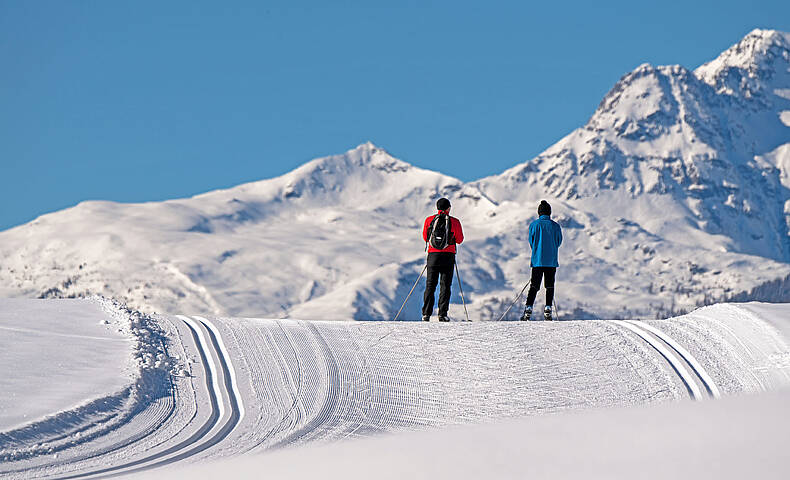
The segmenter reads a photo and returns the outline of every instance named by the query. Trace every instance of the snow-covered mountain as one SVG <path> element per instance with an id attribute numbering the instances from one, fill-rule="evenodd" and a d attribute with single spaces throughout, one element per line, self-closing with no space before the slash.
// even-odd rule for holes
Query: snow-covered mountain
<path id="1" fill-rule="evenodd" d="M 0 233 L 0 296 L 26 297 L 77 296 L 101 292 L 144 310 L 305 318 L 388 319 L 396 312 L 420 270 L 424 254 L 419 228 L 440 195 L 452 199 L 454 214 L 462 219 L 467 237 L 457 258 L 472 318 L 484 320 L 497 316 L 528 279 L 529 253 L 525 232 L 540 199 L 548 199 L 567 237 L 561 249 L 557 305 L 567 318 L 609 317 L 636 314 L 651 316 L 716 300 L 755 297 L 765 300 L 789 300 L 790 280 L 790 34 L 756 29 L 713 61 L 691 71 L 679 66 L 641 66 L 621 79 L 606 96 L 588 122 L 537 157 L 496 176 L 469 183 L 409 165 L 368 142 L 342 155 L 314 160 L 284 176 L 178 200 L 140 204 L 86 202 Z M 407 305 L 406 318 L 418 318 L 419 292 Z M 461 318 L 463 310 L 455 287 L 451 315 Z"/>
<path id="2" fill-rule="evenodd" d="M 438 195 L 452 196 L 459 209 L 479 217 L 487 202 L 474 189 L 453 178 L 414 167 L 396 159 L 371 144 L 364 144 L 342 155 L 315 160 L 282 177 L 204 194 L 188 199 L 138 204 L 88 201 L 0 234 L 0 282 L 3 296 L 78 296 L 100 292 L 148 310 L 281 316 L 298 308 L 319 311 L 336 318 L 367 317 L 391 309 L 400 275 L 411 274 L 411 269 L 422 256 L 423 244 L 419 237 L 417 212 L 429 212 Z"/>
<path id="3" fill-rule="evenodd" d="M 570 228 L 575 258 L 566 264 L 565 275 L 581 285 L 598 282 L 609 284 L 608 293 L 627 292 L 614 302 L 624 305 L 646 292 L 665 298 L 668 290 L 675 306 L 712 297 L 726 299 L 739 290 L 748 291 L 771 276 L 786 277 L 767 290 L 776 297 L 789 290 L 786 275 L 790 254 L 790 41 L 789 34 L 756 29 L 713 61 L 692 72 L 680 66 L 653 67 L 645 64 L 623 77 L 604 98 L 589 122 L 538 156 L 499 175 L 474 184 L 494 201 L 511 200 L 518 204 L 534 205 L 542 197 L 561 200 L 572 225 L 581 225 L 583 233 Z M 641 306 L 646 299 L 633 302 Z M 592 298 L 602 298 L 599 291 Z"/>

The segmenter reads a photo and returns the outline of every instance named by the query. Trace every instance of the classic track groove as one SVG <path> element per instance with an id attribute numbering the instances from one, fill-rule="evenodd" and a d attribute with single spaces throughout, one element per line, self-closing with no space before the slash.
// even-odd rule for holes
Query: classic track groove
<path id="1" fill-rule="evenodd" d="M 696 374 L 704 385 L 710 396 L 717 399 L 721 397 L 721 393 L 712 377 L 696 358 L 685 348 L 667 334 L 655 327 L 644 322 L 630 321 L 629 323 L 636 325 L 649 331 L 659 338 L 677 352 Z"/>
<path id="2" fill-rule="evenodd" d="M 190 330 L 206 374 L 206 384 L 209 394 L 211 413 L 207 421 L 194 433 L 188 438 L 165 450 L 134 461 L 80 474 L 60 478 L 64 479 L 91 478 L 107 478 L 155 468 L 176 462 L 204 451 L 227 437 L 238 424 L 243 414 L 241 397 L 238 392 L 230 358 L 225 358 L 226 352 L 216 329 L 208 320 L 199 317 L 195 320 L 180 315 L 176 316 L 183 321 Z M 206 438 L 211 432 L 217 430 L 214 434 Z M 226 420 L 218 427 L 223 419 Z"/>
<path id="3" fill-rule="evenodd" d="M 687 389 L 691 398 L 695 400 L 701 400 L 707 397 L 720 398 L 720 392 L 712 378 L 691 353 L 668 335 L 660 330 L 643 322 L 614 320 L 612 322 L 625 328 L 634 333 L 656 350 L 670 365 L 677 374 Z M 707 395 L 703 394 L 700 384 L 705 388 Z"/>

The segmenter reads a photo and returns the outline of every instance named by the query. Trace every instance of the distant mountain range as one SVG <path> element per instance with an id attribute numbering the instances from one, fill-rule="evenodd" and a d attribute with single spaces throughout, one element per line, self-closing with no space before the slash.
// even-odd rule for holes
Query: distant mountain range
<path id="1" fill-rule="evenodd" d="M 529 278 L 529 248 L 525 234 L 541 199 L 549 200 L 566 236 L 560 251 L 557 298 L 561 316 L 567 319 L 667 315 L 715 301 L 754 299 L 790 302 L 790 33 L 756 29 L 716 59 L 692 71 L 679 66 L 641 66 L 623 77 L 604 98 L 588 122 L 538 156 L 497 175 L 469 183 L 404 163 L 370 142 L 343 154 L 314 160 L 286 175 L 184 199 L 138 204 L 91 201 L 0 233 L 0 297 L 59 297 L 103 293 L 146 311 L 319 319 L 391 319 L 425 262 L 420 227 L 439 196 L 448 196 L 468 238 L 459 249 L 458 263 L 471 316 L 477 320 L 495 319 Z M 407 319 L 419 318 L 421 286 L 404 311 Z M 450 315 L 464 317 L 456 284 Z"/>

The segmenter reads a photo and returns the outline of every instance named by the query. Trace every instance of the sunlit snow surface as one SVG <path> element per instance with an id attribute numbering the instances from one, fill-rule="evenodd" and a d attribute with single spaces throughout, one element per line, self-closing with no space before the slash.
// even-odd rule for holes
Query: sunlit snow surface
<path id="1" fill-rule="evenodd" d="M 95 389 L 83 403 L 96 398 L 117 399 L 123 385 L 97 384 L 97 380 L 115 375 L 135 385 L 133 399 L 101 414 L 91 426 L 89 410 L 78 417 L 84 422 L 73 430 L 43 418 L 31 418 L 29 427 L 0 432 L 0 474 L 9 478 L 66 477 L 92 472 L 138 475 L 165 471 L 177 476 L 181 466 L 209 459 L 229 459 L 244 453 L 263 453 L 297 445 L 306 451 L 341 440 L 473 424 L 532 425 L 525 418 L 544 418 L 544 413 L 562 413 L 555 418 L 592 416 L 589 425 L 630 420 L 621 408 L 689 399 L 691 390 L 677 370 L 690 368 L 671 363 L 657 350 L 621 322 L 601 321 L 441 323 L 385 322 L 312 322 L 289 320 L 179 316 L 146 317 L 104 304 L 108 321 L 122 323 L 123 315 L 130 315 L 132 328 L 121 329 L 138 354 L 137 371 L 125 372 L 124 363 L 93 362 L 100 373 L 63 379 L 46 367 L 46 355 L 32 356 L 31 365 L 53 389 L 66 380 L 70 390 Z M 648 323 L 681 347 L 725 397 L 744 392 L 760 394 L 790 386 L 790 350 L 786 335 L 790 313 L 789 305 L 725 304 L 704 308 L 682 317 Z M 10 409 L 36 416 L 35 395 L 20 382 L 9 382 Z M 65 301 L 48 301 L 49 309 L 34 308 L 42 302 L 14 303 L 0 302 L 0 309 L 24 313 L 35 325 L 36 317 L 57 311 Z M 71 315 L 74 323 L 96 324 L 97 301 L 72 302 L 87 313 Z M 64 350 L 63 364 L 79 364 L 87 356 L 83 350 Z M 474 448 L 476 430 L 464 430 L 456 439 L 465 448 Z M 512 462 L 485 443 L 478 446 L 495 463 Z M 447 459 L 456 436 L 437 432 Z M 146 363 L 140 360 L 154 355 L 162 341 L 169 357 Z M 513 441 L 519 429 L 507 426 L 502 433 Z M 166 366 L 173 376 L 156 376 Z M 50 411 L 60 419 L 71 412 Z M 493 430 L 481 430 L 481 443 Z M 711 395 L 703 395 L 701 405 L 709 404 Z M 4 378 L 15 374 L 3 365 Z M 1 336 L 0 349 L 12 338 Z M 659 414 L 671 418 L 671 409 Z M 75 332 L 88 327 L 75 325 Z"/>
<path id="2" fill-rule="evenodd" d="M 121 333 L 98 304 L 77 300 L 55 302 L 5 299 L 0 304 L 0 370 L 0 431 L 10 430 L 55 412 L 72 409 L 109 393 L 122 390 L 129 381 L 132 356 L 132 345 L 130 339 Z"/>

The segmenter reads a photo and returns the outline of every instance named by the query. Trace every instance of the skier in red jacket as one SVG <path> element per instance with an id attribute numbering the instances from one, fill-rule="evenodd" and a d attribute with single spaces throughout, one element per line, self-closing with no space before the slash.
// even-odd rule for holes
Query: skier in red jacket
<path id="1" fill-rule="evenodd" d="M 426 286 L 422 311 L 422 321 L 429 321 L 433 311 L 435 290 L 441 274 L 441 285 L 438 304 L 438 311 L 439 321 L 449 321 L 447 316 L 449 305 L 456 251 L 456 244 L 461 244 L 464 239 L 462 227 L 460 221 L 456 218 L 448 216 L 451 206 L 449 199 L 441 198 L 437 201 L 437 214 L 429 216 L 425 220 L 422 235 L 428 246 Z M 443 213 L 450 222 L 449 229 L 451 234 L 447 240 L 447 246 L 442 249 L 435 248 L 430 241 L 432 231 L 437 228 L 437 223 L 444 223 L 439 220 L 433 221 Z"/>

